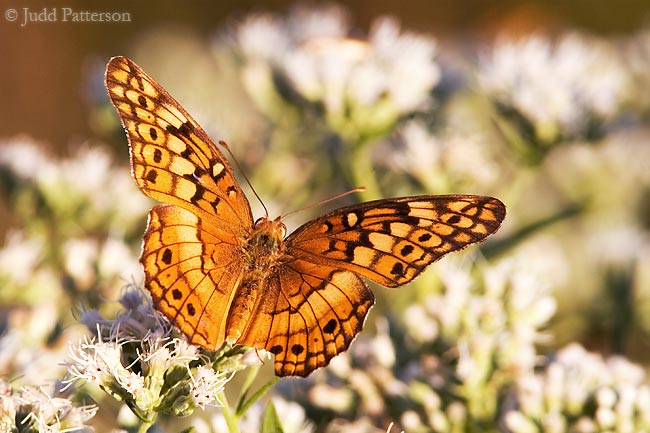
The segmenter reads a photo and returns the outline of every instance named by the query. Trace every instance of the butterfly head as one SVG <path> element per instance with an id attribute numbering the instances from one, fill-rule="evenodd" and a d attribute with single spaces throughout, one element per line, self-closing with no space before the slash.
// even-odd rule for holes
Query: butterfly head
<path id="1" fill-rule="evenodd" d="M 285 225 L 280 219 L 272 220 L 267 217 L 259 217 L 254 224 L 254 233 L 253 237 L 257 237 L 271 243 L 281 243 L 287 233 L 287 230 Z"/>

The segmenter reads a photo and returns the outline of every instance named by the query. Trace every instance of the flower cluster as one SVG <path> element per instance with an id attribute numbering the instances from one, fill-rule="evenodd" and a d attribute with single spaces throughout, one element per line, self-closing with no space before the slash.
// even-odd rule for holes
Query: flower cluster
<path id="1" fill-rule="evenodd" d="M 368 186 L 364 199 L 377 198 L 379 189 L 375 182 L 370 157 L 375 141 L 392 134 L 402 118 L 433 108 L 432 91 L 440 80 L 441 72 L 436 60 L 436 44 L 432 38 L 402 30 L 397 20 L 387 17 L 376 19 L 366 37 L 352 37 L 353 30 L 343 10 L 335 6 L 314 9 L 296 8 L 285 18 L 270 14 L 250 16 L 229 34 L 229 42 L 241 72 L 243 86 L 257 107 L 270 122 L 282 126 L 283 133 L 275 138 L 266 161 L 280 161 L 288 169 L 297 164 L 305 166 L 304 155 L 315 161 L 322 155 L 324 162 L 336 157 L 337 163 L 296 170 L 299 177 L 309 175 L 304 182 L 320 180 L 324 186 L 343 181 L 348 186 Z M 257 169 L 271 190 L 281 182 L 271 167 L 266 168 L 263 163 Z"/>
<path id="2" fill-rule="evenodd" d="M 112 156 L 101 147 L 81 149 L 73 158 L 57 159 L 46 156 L 33 141 L 17 140 L 0 145 L 0 172 L 5 179 L 3 191 L 10 202 L 14 220 L 23 225 L 11 229 L 2 255 L 7 257 L 0 266 L 0 279 L 4 277 L 11 281 L 10 289 L 16 297 L 23 297 L 31 290 L 44 290 L 62 272 L 70 281 L 71 291 L 86 291 L 97 288 L 97 282 L 123 272 L 125 276 L 138 274 L 139 270 L 134 260 L 133 247 L 124 241 L 134 239 L 141 228 L 141 221 L 149 206 L 149 201 L 137 191 L 126 166 L 115 167 Z M 48 245 L 56 245 L 56 251 L 49 251 Z M 24 278 L 36 274 L 42 278 Z M 55 297 L 57 292 L 48 290 Z"/>
<path id="3" fill-rule="evenodd" d="M 259 15 L 248 18 L 237 29 L 235 34 L 236 48 L 242 55 L 244 66 L 244 83 L 252 97 L 258 99 L 260 108 L 270 116 L 277 116 L 276 102 L 280 99 L 303 108 L 316 105 L 322 108 L 325 123 L 341 136 L 354 140 L 360 135 L 367 136 L 387 131 L 399 117 L 414 111 L 428 108 L 430 92 L 440 79 L 439 66 L 434 62 L 435 44 L 429 38 L 400 30 L 399 24 L 393 19 L 383 18 L 375 22 L 367 39 L 356 39 L 349 36 L 351 30 L 344 12 L 338 7 L 331 6 L 325 9 L 311 9 L 297 8 L 286 18 L 270 15 Z"/>
<path id="4" fill-rule="evenodd" d="M 15 210 L 29 224 L 38 216 L 26 213 L 37 211 L 43 212 L 47 210 L 51 218 L 57 221 L 68 218 L 85 227 L 89 228 L 107 225 L 114 230 L 133 226 L 149 206 L 149 201 L 138 192 L 129 174 L 128 166 L 116 166 L 110 153 L 103 147 L 85 147 L 76 151 L 74 157 L 58 159 L 46 155 L 34 141 L 17 138 L 0 145 L 0 166 L 6 179 L 5 187 L 10 198 L 21 205 Z M 37 201 L 33 207 L 28 206 L 27 200 Z"/>
<path id="5" fill-rule="evenodd" d="M 28 386 L 18 390 L 13 389 L 11 384 L 0 378 L 0 432 L 20 432 L 29 433 L 46 432 L 59 433 L 70 432 L 89 433 L 95 430 L 86 423 L 94 417 L 97 411 L 97 407 L 93 405 L 86 405 L 82 406 L 76 405 L 67 397 L 53 397 L 51 391 L 43 387 Z"/>
<path id="6" fill-rule="evenodd" d="M 118 401 L 123 401 L 140 420 L 147 424 L 153 424 L 158 413 L 186 416 L 198 408 L 221 405 L 219 398 L 225 384 L 231 379 L 234 372 L 257 361 L 256 357 L 246 356 L 246 350 L 242 348 L 233 349 L 226 346 L 213 353 L 202 353 L 196 346 L 190 345 L 182 338 L 173 336 L 174 329 L 153 306 L 150 300 L 141 289 L 133 288 L 126 291 L 119 302 L 125 310 L 113 319 L 105 319 L 95 310 L 83 311 L 80 321 L 97 334 L 91 338 L 84 338 L 79 344 L 70 346 L 67 384 L 82 381 L 99 386 Z"/>
<path id="7" fill-rule="evenodd" d="M 480 85 L 497 106 L 501 113 L 519 123 L 519 131 L 525 131 L 524 138 L 537 142 L 541 146 L 548 146 L 562 140 L 591 137 L 602 134 L 603 123 L 613 120 L 622 108 L 629 85 L 629 78 L 623 66 L 624 61 L 615 45 L 578 34 L 570 34 L 561 37 L 555 42 L 544 36 L 533 36 L 516 41 L 504 40 L 497 44 L 491 52 L 483 57 L 479 72 Z"/>
<path id="8" fill-rule="evenodd" d="M 512 433 L 533 433 L 544 432 L 561 433 L 573 431 L 578 432 L 609 432 L 648 431 L 650 427 L 650 386 L 643 368 L 619 356 L 615 356 L 605 359 L 600 355 L 588 352 L 579 344 L 571 344 L 557 353 L 555 357 L 550 360 L 541 373 L 526 376 L 517 381 L 516 390 L 512 397 L 515 408 L 507 411 L 504 418 L 505 424 Z"/>
<path id="9" fill-rule="evenodd" d="M 0 194 L 8 211 L 5 238 L 0 247 L 0 301 L 5 305 L 15 306 L 4 313 L 2 319 L 8 330 L 0 336 L 1 347 L 0 371 L 21 381 L 30 378 L 28 385 L 50 380 L 61 373 L 60 360 L 64 355 L 68 341 L 79 339 L 80 329 L 71 325 L 70 306 L 82 303 L 99 307 L 102 298 L 114 298 L 124 280 L 141 274 L 136 255 L 140 233 L 148 202 L 137 190 L 126 166 L 117 166 L 105 148 L 82 148 L 71 158 L 56 158 L 48 155 L 33 141 L 27 138 L 15 138 L 0 145 Z"/>
<path id="10" fill-rule="evenodd" d="M 402 122 L 396 133 L 373 154 L 373 161 L 376 167 L 386 171 L 385 190 L 392 195 L 405 195 L 411 193 L 410 189 L 405 191 L 405 178 L 412 179 L 420 190 L 441 193 L 449 193 L 465 190 L 471 191 L 480 188 L 486 191 L 497 190 L 500 182 L 499 167 L 490 149 L 484 142 L 488 138 L 476 133 L 464 131 L 460 128 L 443 131 L 435 131 L 420 118 Z"/>

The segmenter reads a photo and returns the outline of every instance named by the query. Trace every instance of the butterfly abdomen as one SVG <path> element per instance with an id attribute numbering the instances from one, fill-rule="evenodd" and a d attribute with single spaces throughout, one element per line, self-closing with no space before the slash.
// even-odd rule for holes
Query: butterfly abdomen
<path id="1" fill-rule="evenodd" d="M 244 266 L 242 280 L 237 288 L 230 308 L 226 330 L 226 339 L 231 342 L 237 342 L 244 333 L 256 308 L 260 296 L 263 296 L 262 289 L 268 285 L 267 281 L 272 272 L 282 261 L 284 254 L 284 246 L 283 237 L 286 231 L 284 224 L 278 221 L 271 221 L 264 217 L 257 221 L 244 249 Z"/>

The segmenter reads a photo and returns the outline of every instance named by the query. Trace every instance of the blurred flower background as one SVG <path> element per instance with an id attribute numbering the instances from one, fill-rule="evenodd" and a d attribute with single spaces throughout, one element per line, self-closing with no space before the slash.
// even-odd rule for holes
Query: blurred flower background
<path id="1" fill-rule="evenodd" d="M 59 22 L 22 24 L 22 2 L 18 22 L 0 22 L 0 43 L 7 67 L 0 72 L 3 103 L 0 142 L 0 431 L 145 431 L 175 432 L 193 426 L 197 432 L 595 432 L 650 432 L 650 134 L 650 28 L 642 24 L 650 8 L 626 3 L 602 21 L 574 9 L 502 6 L 498 10 L 441 8 L 423 3 L 400 11 L 380 6 L 375 13 L 366 3 L 277 6 L 271 12 L 263 7 L 229 10 L 176 4 L 151 11 L 144 6 L 111 4 L 110 11 L 130 12 L 130 21 L 71 23 Z M 139 192 L 129 173 L 126 138 L 103 86 L 104 66 L 111 55 L 128 55 L 169 90 L 214 138 L 227 141 L 273 217 L 357 186 L 367 186 L 367 191 L 289 218 L 290 229 L 334 206 L 373 198 L 421 194 L 471 193 L 498 196 L 509 208 L 501 231 L 481 245 L 443 259 L 409 286 L 395 290 L 373 287 L 378 300 L 363 331 L 348 351 L 308 378 L 272 381 L 272 363 L 262 355 L 231 348 L 209 356 L 188 347 L 153 310 L 143 287 L 138 255 L 150 201 Z M 597 1 L 591 12 L 607 15 Z M 261 214 L 260 205 L 251 199 L 255 214 Z M 44 39 L 58 47 L 45 50 Z"/>

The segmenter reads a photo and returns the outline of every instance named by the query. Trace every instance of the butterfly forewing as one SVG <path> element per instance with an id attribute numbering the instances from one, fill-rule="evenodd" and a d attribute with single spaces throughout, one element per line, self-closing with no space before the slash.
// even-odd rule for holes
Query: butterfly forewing
<path id="1" fill-rule="evenodd" d="M 295 231 L 286 241 L 289 254 L 319 263 L 325 263 L 355 272 L 373 281 L 389 287 L 396 287 L 411 281 L 428 265 L 450 252 L 462 249 L 466 246 L 480 241 L 497 230 L 505 217 L 505 206 L 497 198 L 467 195 L 450 195 L 446 196 L 421 196 L 379 200 L 341 208 L 307 223 Z"/>
<path id="2" fill-rule="evenodd" d="M 252 217 L 249 204 L 235 178 L 229 163 L 203 130 L 175 99 L 133 62 L 125 57 L 115 57 L 107 64 L 106 83 L 111 101 L 117 110 L 129 140 L 133 176 L 141 190 L 150 197 L 170 204 L 155 207 L 150 214 L 141 257 L 145 275 L 145 283 L 151 294 L 157 308 L 195 344 L 214 350 L 224 342 L 226 321 L 235 291 L 243 271 L 242 246 L 252 230 Z"/>
<path id="3" fill-rule="evenodd" d="M 235 178 L 229 163 L 203 130 L 175 99 L 133 62 L 125 57 L 113 57 L 108 64 L 106 72 L 106 84 L 111 101 L 116 108 L 129 138 L 132 168 L 132 174 L 143 192 L 156 200 L 180 206 L 203 217 L 208 216 L 220 219 L 238 234 L 244 235 L 250 232 L 252 224 L 252 216 L 249 204 Z"/>

